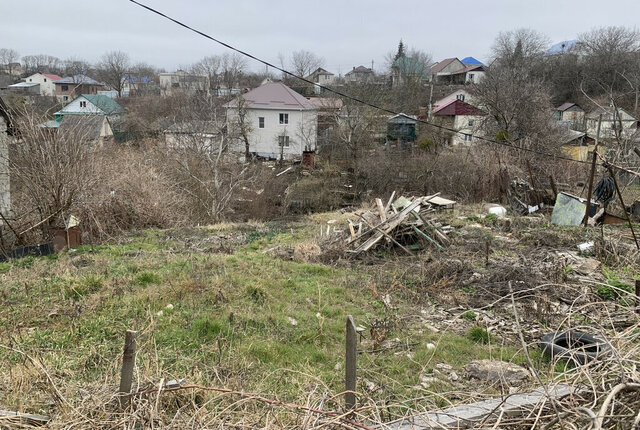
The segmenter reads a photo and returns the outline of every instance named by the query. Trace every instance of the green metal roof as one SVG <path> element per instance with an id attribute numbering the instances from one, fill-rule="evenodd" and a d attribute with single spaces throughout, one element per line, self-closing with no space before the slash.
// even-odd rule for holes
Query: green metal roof
<path id="1" fill-rule="evenodd" d="M 115 114 L 124 113 L 125 109 L 118 104 L 112 99 L 105 95 L 82 94 L 82 96 L 101 110 L 107 115 L 111 115 Z"/>
<path id="2" fill-rule="evenodd" d="M 426 66 L 420 61 L 416 58 L 412 57 L 408 57 L 402 56 L 395 60 L 392 67 L 397 69 L 403 74 L 407 76 L 419 76 L 425 79 L 429 78 L 428 77 L 428 72 Z"/>

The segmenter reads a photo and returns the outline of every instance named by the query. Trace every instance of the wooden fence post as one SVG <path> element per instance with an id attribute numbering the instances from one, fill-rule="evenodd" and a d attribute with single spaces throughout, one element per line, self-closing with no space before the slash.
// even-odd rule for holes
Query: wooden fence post
<path id="1" fill-rule="evenodd" d="M 635 282 L 635 291 L 636 299 L 635 297 L 636 311 L 638 313 L 640 313 L 640 279 L 636 279 Z"/>
<path id="2" fill-rule="evenodd" d="M 351 315 L 348 315 L 346 321 L 346 351 L 345 374 L 345 391 L 347 391 L 345 395 L 345 407 L 348 411 L 354 409 L 356 404 L 356 374 L 357 352 L 357 336 L 355 324 Z"/>
<path id="3" fill-rule="evenodd" d="M 137 331 L 127 330 L 125 337 L 121 374 L 119 390 L 120 398 L 120 405 L 124 408 L 127 404 L 129 399 L 127 394 L 130 394 L 133 376 L 133 372 L 135 365 L 135 355 Z"/>

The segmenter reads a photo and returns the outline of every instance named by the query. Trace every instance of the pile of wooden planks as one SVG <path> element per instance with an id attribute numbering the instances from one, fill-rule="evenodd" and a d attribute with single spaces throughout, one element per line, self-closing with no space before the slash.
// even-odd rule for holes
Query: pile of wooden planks
<path id="1" fill-rule="evenodd" d="M 350 236 L 346 242 L 350 252 L 357 254 L 375 249 L 381 246 L 392 247 L 398 247 L 408 254 L 412 255 L 414 251 L 430 246 L 434 246 L 439 249 L 443 249 L 450 244 L 450 240 L 447 236 L 450 226 L 442 226 L 428 218 L 428 214 L 434 211 L 435 203 L 430 203 L 437 195 L 410 198 L 400 197 L 394 201 L 395 192 L 385 205 L 380 198 L 376 198 L 376 209 L 356 214 L 360 218 L 356 221 L 349 220 L 349 226 Z"/>

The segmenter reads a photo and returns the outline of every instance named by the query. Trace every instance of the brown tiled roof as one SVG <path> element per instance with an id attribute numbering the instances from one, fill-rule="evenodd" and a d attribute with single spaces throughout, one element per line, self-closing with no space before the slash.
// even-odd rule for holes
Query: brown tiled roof
<path id="1" fill-rule="evenodd" d="M 431 73 L 433 74 L 438 73 L 447 66 L 454 61 L 458 59 L 454 57 L 455 58 L 449 58 L 435 64 L 431 67 L 430 72 Z"/>

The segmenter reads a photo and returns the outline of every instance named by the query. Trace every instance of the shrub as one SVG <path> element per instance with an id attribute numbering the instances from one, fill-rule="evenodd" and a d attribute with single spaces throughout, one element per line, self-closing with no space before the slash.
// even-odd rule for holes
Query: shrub
<path id="1" fill-rule="evenodd" d="M 492 335 L 485 329 L 479 326 L 472 327 L 467 333 L 467 337 L 471 340 L 477 343 L 482 344 L 489 344 L 492 339 Z"/>

